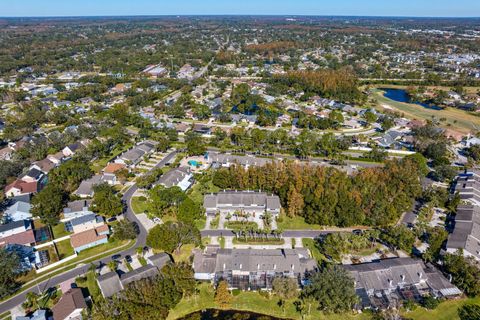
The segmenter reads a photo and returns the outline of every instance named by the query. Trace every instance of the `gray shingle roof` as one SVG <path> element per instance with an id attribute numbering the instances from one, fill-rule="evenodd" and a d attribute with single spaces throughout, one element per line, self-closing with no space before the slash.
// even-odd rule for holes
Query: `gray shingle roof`
<path id="1" fill-rule="evenodd" d="M 103 275 L 98 276 L 97 278 L 97 282 L 101 291 L 103 296 L 106 298 L 110 297 L 124 289 L 123 288 L 123 286 L 117 273 L 115 272 L 110 272 Z"/>
<path id="2" fill-rule="evenodd" d="M 208 194 L 204 196 L 204 207 L 207 209 L 220 209 L 220 208 L 233 210 L 240 209 L 246 209 L 250 208 L 270 210 L 279 210 L 281 207 L 279 198 L 275 195 L 269 195 L 265 192 L 247 191 L 225 191 L 214 194 Z"/>

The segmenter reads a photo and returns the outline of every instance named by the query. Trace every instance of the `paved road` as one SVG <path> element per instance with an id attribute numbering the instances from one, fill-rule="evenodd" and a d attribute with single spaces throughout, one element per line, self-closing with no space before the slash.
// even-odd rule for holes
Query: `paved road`
<path id="1" fill-rule="evenodd" d="M 343 232 L 349 232 L 351 231 L 333 230 L 285 230 L 282 234 L 283 237 L 300 238 L 316 238 L 320 236 L 332 233 Z M 236 236 L 231 230 L 202 230 L 201 233 L 202 237 L 215 236 L 213 237 L 226 236 Z"/>
<path id="2" fill-rule="evenodd" d="M 70 279 L 75 278 L 87 272 L 91 264 L 87 264 L 68 271 L 44 281 L 39 282 L 38 285 L 28 289 L 9 299 L 0 304 L 0 313 L 6 312 L 23 303 L 26 299 L 26 294 L 29 292 L 34 292 L 39 293 L 47 288 L 55 286 Z M 127 205 L 125 216 L 129 221 L 135 222 L 138 224 L 140 233 L 137 237 L 135 246 L 130 249 L 117 253 L 123 256 L 130 255 L 135 255 L 137 247 L 144 247 L 146 242 L 147 232 L 143 227 L 139 220 L 136 217 L 131 207 L 130 202 L 133 195 L 138 188 L 136 185 L 132 185 L 124 194 L 122 198 Z M 160 168 L 164 166 L 176 155 L 176 150 L 170 153 L 152 169 L 156 168 Z M 104 265 L 111 261 L 111 257 L 108 257 L 96 260 L 93 263 L 98 266 L 103 264 Z"/>

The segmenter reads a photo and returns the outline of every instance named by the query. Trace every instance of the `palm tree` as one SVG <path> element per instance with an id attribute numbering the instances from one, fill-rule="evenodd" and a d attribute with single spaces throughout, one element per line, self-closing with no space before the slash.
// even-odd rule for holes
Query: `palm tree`
<path id="1" fill-rule="evenodd" d="M 115 260 L 111 260 L 110 262 L 109 260 L 107 267 L 108 265 L 108 267 L 112 272 L 115 271 L 116 271 L 117 267 L 117 262 Z"/>

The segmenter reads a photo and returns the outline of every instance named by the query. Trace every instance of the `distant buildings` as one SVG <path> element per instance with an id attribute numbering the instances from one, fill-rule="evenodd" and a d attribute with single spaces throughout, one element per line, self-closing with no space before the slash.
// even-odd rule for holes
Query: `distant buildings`
<path id="1" fill-rule="evenodd" d="M 419 301 L 424 295 L 430 295 L 440 298 L 448 298 L 463 294 L 457 287 L 452 284 L 437 270 L 432 266 L 426 265 L 420 260 L 409 258 L 392 258 L 368 263 L 342 266 L 351 274 L 355 282 L 355 289 L 361 300 L 359 307 L 376 309 L 397 308 L 406 300 L 414 300 Z"/>
<path id="2" fill-rule="evenodd" d="M 278 215 L 280 212 L 281 206 L 279 197 L 275 195 L 270 195 L 264 192 L 250 191 L 224 191 L 214 194 L 206 194 L 204 197 L 204 201 L 203 205 L 207 214 L 216 214 L 217 212 L 224 213 L 233 213 L 236 211 L 247 213 L 260 215 L 268 212 L 274 215 Z"/>
<path id="3" fill-rule="evenodd" d="M 446 251 L 450 253 L 454 253 L 460 249 L 462 250 L 464 256 L 471 256 L 480 261 L 480 207 L 476 205 L 459 205 L 455 217 L 454 231 L 449 235 L 446 247 Z"/>
<path id="4" fill-rule="evenodd" d="M 198 249 L 194 251 L 194 255 L 193 266 L 195 274 L 195 279 L 210 281 L 216 284 L 219 280 L 224 280 L 228 282 L 230 288 L 235 289 L 248 290 L 271 289 L 273 280 L 278 277 L 285 277 L 297 279 L 299 285 L 304 284 L 305 274 L 316 269 L 317 267 L 316 261 L 310 257 L 307 249 L 221 249 L 217 246 L 209 246 L 204 250 Z"/>

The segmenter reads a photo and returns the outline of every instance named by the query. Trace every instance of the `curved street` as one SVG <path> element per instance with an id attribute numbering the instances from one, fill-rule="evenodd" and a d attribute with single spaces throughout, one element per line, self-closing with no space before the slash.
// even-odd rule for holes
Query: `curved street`
<path id="1" fill-rule="evenodd" d="M 39 282 L 31 288 L 27 289 L 4 301 L 0 305 L 0 313 L 3 313 L 12 309 L 26 301 L 26 297 L 27 293 L 32 292 L 40 293 L 47 288 L 56 286 L 65 281 L 80 276 L 88 271 L 91 265 L 94 264 L 97 266 L 102 265 L 106 265 L 112 258 L 109 256 L 96 260 L 91 263 L 83 265 L 67 271 L 58 275 L 53 276 L 49 279 Z M 139 233 L 137 237 L 135 245 L 129 249 L 111 254 L 114 255 L 135 255 L 137 247 L 144 247 L 146 242 L 147 232 L 135 215 L 131 207 L 131 198 L 138 189 L 135 183 L 123 195 L 122 199 L 126 204 L 125 218 L 138 224 L 139 228 Z M 163 158 L 152 170 L 156 168 L 160 168 L 164 166 L 176 155 L 176 151 L 173 151 Z"/>

